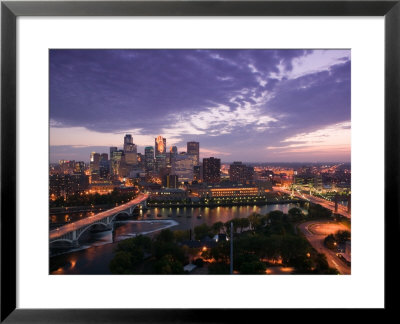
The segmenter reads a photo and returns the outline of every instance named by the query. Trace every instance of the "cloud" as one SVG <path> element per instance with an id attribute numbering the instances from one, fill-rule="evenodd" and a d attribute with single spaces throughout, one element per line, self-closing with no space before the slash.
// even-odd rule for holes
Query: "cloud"
<path id="1" fill-rule="evenodd" d="M 346 153 L 350 154 L 351 134 L 350 121 L 344 122 L 328 126 L 311 132 L 298 134 L 287 138 L 281 141 L 282 145 L 276 146 L 270 146 L 266 148 L 269 150 L 274 150 L 277 154 L 288 153 L 310 153 L 319 154 Z"/>
<path id="2" fill-rule="evenodd" d="M 248 160 L 256 161 L 272 159 L 272 150 L 261 151 L 260 147 L 277 147 L 300 144 L 299 142 L 281 142 L 300 134 L 307 134 L 350 118 L 350 71 L 350 50 L 201 50 L 50 50 L 50 145 L 97 146 L 122 146 L 124 133 L 131 133 L 139 146 L 154 145 L 154 137 L 161 135 L 167 138 L 167 145 L 183 145 L 190 140 L 200 141 L 203 146 L 218 152 L 229 152 L 232 159 L 242 160 L 244 154 Z M 299 146 L 290 148 L 299 150 Z"/>

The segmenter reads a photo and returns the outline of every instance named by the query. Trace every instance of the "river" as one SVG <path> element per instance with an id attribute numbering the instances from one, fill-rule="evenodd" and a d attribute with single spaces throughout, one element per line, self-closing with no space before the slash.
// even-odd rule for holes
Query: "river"
<path id="1" fill-rule="evenodd" d="M 299 205 L 291 203 L 289 204 L 283 204 L 255 206 L 204 207 L 160 208 L 153 208 L 146 211 L 140 211 L 137 220 L 128 220 L 117 222 L 114 237 L 110 231 L 93 234 L 88 242 L 83 243 L 80 247 L 50 258 L 51 274 L 110 274 L 108 266 L 114 255 L 114 249 L 118 243 L 120 241 L 139 234 L 151 235 L 165 228 L 169 228 L 172 230 L 183 230 L 192 229 L 196 226 L 205 223 L 209 226 L 219 221 L 226 222 L 234 218 L 247 217 L 254 212 L 264 215 L 274 210 L 280 210 L 286 214 L 291 207 L 299 207 Z M 50 223 L 63 223 L 67 218 L 64 213 L 60 215 L 50 215 Z M 69 214 L 68 219 L 74 220 L 89 216 L 90 212 L 87 213 Z"/>

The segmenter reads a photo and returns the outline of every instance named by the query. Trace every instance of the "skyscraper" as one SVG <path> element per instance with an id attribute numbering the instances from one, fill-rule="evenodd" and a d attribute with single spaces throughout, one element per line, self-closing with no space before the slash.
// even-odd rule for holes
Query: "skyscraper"
<path id="1" fill-rule="evenodd" d="M 167 166 L 166 149 L 166 138 L 163 138 L 161 135 L 156 138 L 155 139 L 155 170 L 158 172 Z"/>
<path id="2" fill-rule="evenodd" d="M 92 173 L 94 171 L 99 171 L 100 161 L 100 154 L 95 152 L 92 152 L 90 156 L 90 172 Z"/>
<path id="3" fill-rule="evenodd" d="M 137 163 L 137 146 L 133 143 L 133 139 L 131 135 L 132 134 L 126 134 L 124 138 L 124 149 L 125 161 L 127 165 L 136 165 Z"/>
<path id="4" fill-rule="evenodd" d="M 125 149 L 125 145 L 128 144 L 133 144 L 133 139 L 131 134 L 126 134 L 124 138 L 124 151 Z"/>
<path id="5" fill-rule="evenodd" d="M 108 178 L 110 171 L 110 166 L 107 153 L 102 153 L 100 157 L 100 169 L 99 167 L 100 178 L 104 179 Z"/>
<path id="6" fill-rule="evenodd" d="M 187 142 L 187 154 L 192 155 L 194 155 L 196 158 L 196 164 L 194 165 L 199 165 L 199 142 L 195 142 L 191 141 L 193 142 Z"/>
<path id="7" fill-rule="evenodd" d="M 100 166 L 100 154 L 98 153 L 92 152 L 90 156 L 90 168 L 91 180 L 98 180 L 99 176 Z"/>
<path id="8" fill-rule="evenodd" d="M 155 156 L 163 154 L 167 153 L 166 152 L 166 138 L 164 138 L 160 135 L 156 138 L 155 139 Z"/>
<path id="9" fill-rule="evenodd" d="M 119 175 L 119 170 L 123 152 L 122 150 L 115 150 L 117 151 L 113 151 L 112 156 L 110 159 L 110 160 L 112 175 L 117 176 Z"/>
<path id="10" fill-rule="evenodd" d="M 189 182 L 193 180 L 194 174 L 194 167 L 196 162 L 196 158 L 194 155 L 190 155 L 186 153 L 180 153 L 173 158 L 171 168 L 171 174 L 176 175 L 179 177 L 180 181 L 187 182 L 185 181 Z"/>
<path id="11" fill-rule="evenodd" d="M 220 176 L 221 160 L 213 157 L 209 157 L 211 158 L 203 158 L 203 178 L 204 182 L 211 183 L 219 183 L 220 181 Z"/>
<path id="12" fill-rule="evenodd" d="M 115 152 L 119 151 L 118 150 L 118 148 L 116 147 L 110 147 L 110 162 L 113 158 L 114 151 Z"/>
<path id="13" fill-rule="evenodd" d="M 147 146 L 149 147 L 145 147 L 145 152 L 144 161 L 145 169 L 147 172 L 154 171 L 154 148 L 151 146 Z"/>
<path id="14" fill-rule="evenodd" d="M 245 184 L 247 180 L 252 180 L 253 178 L 254 168 L 246 165 L 242 164 L 242 162 L 233 162 L 230 166 L 229 172 L 230 180 L 231 181 Z"/>

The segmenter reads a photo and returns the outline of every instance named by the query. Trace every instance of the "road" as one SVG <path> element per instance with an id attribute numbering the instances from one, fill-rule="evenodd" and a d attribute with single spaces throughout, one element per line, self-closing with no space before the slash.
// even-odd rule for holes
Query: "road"
<path id="1" fill-rule="evenodd" d="M 142 202 L 148 198 L 148 194 L 140 194 L 139 196 L 125 204 L 116 207 L 94 215 L 86 218 L 60 227 L 50 231 L 50 239 L 54 239 L 62 236 L 65 234 L 78 229 L 84 226 L 91 224 L 96 221 L 98 221 L 122 211 L 134 205 L 138 204 Z"/>
<path id="2" fill-rule="evenodd" d="M 298 225 L 298 227 L 305 236 L 310 243 L 317 251 L 317 252 L 325 254 L 328 262 L 329 266 L 338 270 L 340 274 L 351 274 L 351 268 L 348 266 L 336 256 L 336 253 L 332 251 L 325 247 L 323 242 L 326 236 L 331 233 L 334 233 L 338 230 L 350 230 L 343 225 L 339 223 L 335 223 L 326 221 L 310 221 Z M 317 228 L 317 230 L 312 230 L 313 227 Z"/>
<path id="3" fill-rule="evenodd" d="M 307 200 L 315 204 L 318 204 L 328 209 L 332 210 L 332 212 L 335 212 L 335 204 L 334 202 L 328 201 L 322 198 L 313 196 L 312 195 L 300 193 L 296 191 L 294 191 L 294 195 L 298 198 Z M 338 204 L 338 210 L 336 213 L 351 219 L 351 214 L 347 211 L 347 207 L 346 207 L 342 205 Z M 273 187 L 273 191 L 277 191 L 290 195 L 293 193 L 290 190 L 284 189 L 280 187 Z"/>

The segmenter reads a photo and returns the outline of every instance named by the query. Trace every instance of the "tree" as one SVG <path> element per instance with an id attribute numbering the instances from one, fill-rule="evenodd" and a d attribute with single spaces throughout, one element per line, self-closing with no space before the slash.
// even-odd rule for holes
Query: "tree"
<path id="1" fill-rule="evenodd" d="M 239 271 L 242 274 L 265 274 L 266 268 L 266 264 L 258 260 L 257 261 L 245 262 L 240 266 Z"/>
<path id="2" fill-rule="evenodd" d="M 246 228 L 250 226 L 250 223 L 248 218 L 239 218 L 238 221 L 238 225 L 240 228 L 240 232 L 242 233 L 244 228 Z"/>
<path id="3" fill-rule="evenodd" d="M 270 219 L 271 224 L 278 224 L 282 222 L 283 217 L 284 213 L 282 211 L 276 210 L 275 211 L 271 211 L 268 215 L 269 221 Z"/>
<path id="4" fill-rule="evenodd" d="M 120 251 L 118 252 L 117 252 L 113 259 L 111 261 L 109 266 L 111 273 L 116 274 L 128 274 L 132 272 L 132 266 L 131 257 L 130 253 L 124 251 Z"/>
<path id="5" fill-rule="evenodd" d="M 174 234 L 174 238 L 176 242 L 181 242 L 189 239 L 189 231 L 187 230 L 176 230 L 172 233 Z"/>
<path id="6" fill-rule="evenodd" d="M 155 269 L 156 273 L 161 274 L 183 274 L 184 272 L 183 268 L 183 264 L 177 260 L 171 255 L 165 255 L 155 263 Z"/>
<path id="7" fill-rule="evenodd" d="M 205 237 L 210 236 L 212 235 L 211 230 L 211 228 L 204 223 L 200 225 L 195 227 L 194 230 L 195 238 L 196 240 L 200 240 L 204 238 Z"/>
<path id="8" fill-rule="evenodd" d="M 219 234 L 224 227 L 224 223 L 220 221 L 215 223 L 214 223 L 211 228 L 211 229 L 214 235 L 215 234 Z"/>
<path id="9" fill-rule="evenodd" d="M 301 209 L 296 207 L 293 207 L 288 211 L 289 219 L 294 222 L 296 222 L 300 221 L 304 219 L 304 215 Z"/>
<path id="10" fill-rule="evenodd" d="M 324 240 L 324 243 L 326 247 L 332 250 L 336 250 L 336 244 L 335 246 L 336 240 L 333 234 L 328 235 Z"/>
<path id="11" fill-rule="evenodd" d="M 311 218 L 331 218 L 332 214 L 332 211 L 321 206 L 322 205 L 310 203 L 309 205 L 308 212 L 308 216 Z"/>
<path id="12" fill-rule="evenodd" d="M 252 213 L 248 218 L 250 225 L 253 230 L 257 230 L 261 227 L 262 223 L 261 215 L 256 213 Z"/>
<path id="13" fill-rule="evenodd" d="M 165 229 L 161 231 L 156 238 L 156 241 L 161 242 L 169 243 L 170 242 L 174 242 L 174 235 L 172 231 L 168 229 Z"/>
<path id="14" fill-rule="evenodd" d="M 335 235 L 336 240 L 340 243 L 345 243 L 345 242 L 350 240 L 351 237 L 351 233 L 349 231 L 345 230 L 339 230 L 341 231 L 337 231 L 337 233 Z"/>

